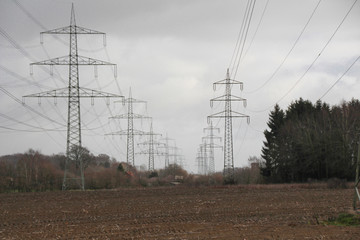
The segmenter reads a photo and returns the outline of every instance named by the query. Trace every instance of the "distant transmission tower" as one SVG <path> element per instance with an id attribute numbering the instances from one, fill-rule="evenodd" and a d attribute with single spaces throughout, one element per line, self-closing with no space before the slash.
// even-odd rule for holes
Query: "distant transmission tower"
<path id="1" fill-rule="evenodd" d="M 200 144 L 199 149 L 200 154 L 199 155 L 199 165 L 198 163 L 199 168 L 198 170 L 199 174 L 207 175 L 208 173 L 208 161 L 207 150 L 206 143 L 202 143 L 204 144 Z"/>
<path id="2" fill-rule="evenodd" d="M 173 154 L 170 154 L 170 156 L 173 156 L 174 160 L 174 164 L 179 165 L 181 167 L 183 167 L 183 163 L 185 160 L 185 159 L 184 155 L 177 153 L 180 151 L 181 153 L 181 148 L 180 148 L 176 146 L 176 142 L 175 142 L 173 147 L 169 147 L 172 149 L 173 149 Z"/>
<path id="3" fill-rule="evenodd" d="M 204 166 L 203 159 L 204 161 L 203 157 L 203 153 L 201 147 L 201 145 L 197 151 L 197 155 L 196 160 L 198 170 L 198 174 L 203 174 L 203 164 Z"/>
<path id="4" fill-rule="evenodd" d="M 103 35 L 105 44 L 105 33 L 80 27 L 76 25 L 74 7 L 72 3 L 70 26 L 63 27 L 49 31 L 41 32 L 41 44 L 42 42 L 42 34 L 70 34 L 70 47 L 69 55 L 64 57 L 60 57 L 30 64 L 32 73 L 32 65 L 50 65 L 51 73 L 54 65 L 69 65 L 69 80 L 68 87 L 25 96 L 23 97 L 35 97 L 40 98 L 44 97 L 63 98 L 68 98 L 68 115 L 67 134 L 66 157 L 62 189 L 67 190 L 69 180 L 80 180 L 80 189 L 85 190 L 84 169 L 82 155 L 81 128 L 80 113 L 80 98 L 90 98 L 93 105 L 93 98 L 106 98 L 109 105 L 109 97 L 122 97 L 122 96 L 80 87 L 79 84 L 79 65 L 95 65 L 95 75 L 96 73 L 96 65 L 110 65 L 114 66 L 114 74 L 116 78 L 116 65 L 111 63 L 98 60 L 78 55 L 77 38 L 78 34 L 96 34 Z M 75 177 L 69 175 L 70 166 L 69 165 L 71 162 L 75 163 L 78 169 L 75 174 Z"/>
<path id="5" fill-rule="evenodd" d="M 144 101 L 132 98 L 132 93 L 130 87 L 129 93 L 129 97 L 123 101 L 127 105 L 128 109 L 126 114 L 117 115 L 110 118 L 117 119 L 127 119 L 128 127 L 127 125 L 127 129 L 128 130 L 111 133 L 105 135 L 126 135 L 127 137 L 127 164 L 130 165 L 135 166 L 134 145 L 134 136 L 137 135 L 146 135 L 148 134 L 144 132 L 139 130 L 135 130 L 133 126 L 134 122 L 134 119 L 150 119 L 151 117 L 146 116 L 138 114 L 133 113 L 133 104 L 136 103 L 145 103 L 146 105 L 146 101 Z"/>
<path id="6" fill-rule="evenodd" d="M 208 164 L 208 168 L 207 172 L 211 174 L 215 172 L 215 165 L 214 148 L 221 148 L 222 150 L 222 146 L 215 144 L 214 141 L 215 139 L 219 139 L 221 142 L 221 137 L 215 136 L 214 134 L 214 130 L 220 131 L 220 129 L 218 128 L 213 127 L 213 125 L 212 120 L 207 128 L 204 128 L 204 132 L 207 131 L 210 133 L 206 136 L 201 139 L 205 140 L 205 149 L 209 149 Z M 206 140 L 210 141 L 209 142 L 208 144 Z"/>
<path id="7" fill-rule="evenodd" d="M 175 141 L 174 139 L 168 138 L 168 136 L 166 132 L 166 137 L 159 140 L 161 141 L 165 141 L 165 143 L 163 147 L 164 149 L 165 147 L 164 157 L 165 155 L 165 167 L 166 169 L 169 165 L 170 155 L 171 157 L 170 150 L 171 146 L 169 144 L 169 140 L 171 140 Z M 162 147 L 161 145 L 160 147 Z"/>
<path id="8" fill-rule="evenodd" d="M 223 174 L 226 181 L 232 182 L 234 179 L 234 170 L 233 147 L 232 124 L 232 118 L 243 118 L 243 117 L 247 118 L 247 122 L 249 123 L 250 117 L 246 115 L 232 110 L 231 105 L 231 101 L 243 101 L 244 107 L 246 106 L 246 99 L 240 98 L 242 97 L 235 96 L 231 94 L 232 86 L 235 85 L 239 85 L 241 91 L 243 88 L 243 83 L 235 80 L 230 79 L 229 69 L 227 69 L 226 79 L 218 81 L 213 84 L 214 90 L 216 90 L 216 85 L 225 85 L 225 94 L 216 98 L 211 99 L 210 102 L 211 108 L 213 105 L 213 101 L 221 101 L 225 102 L 225 110 L 208 116 L 208 123 L 210 120 L 210 118 L 225 118 L 224 143 L 224 167 Z"/>
<path id="9" fill-rule="evenodd" d="M 164 153 L 157 150 L 155 152 L 154 146 L 156 145 L 160 145 L 162 144 L 154 140 L 154 136 L 157 135 L 162 135 L 160 134 L 154 133 L 153 130 L 152 124 L 151 122 L 150 131 L 147 135 L 149 136 L 149 140 L 138 144 L 142 145 L 146 145 L 148 146 L 148 150 L 145 150 L 138 153 L 141 154 L 148 154 L 149 158 L 148 165 L 148 170 L 151 172 L 155 171 L 154 170 L 154 156 L 157 155 L 164 155 Z"/>

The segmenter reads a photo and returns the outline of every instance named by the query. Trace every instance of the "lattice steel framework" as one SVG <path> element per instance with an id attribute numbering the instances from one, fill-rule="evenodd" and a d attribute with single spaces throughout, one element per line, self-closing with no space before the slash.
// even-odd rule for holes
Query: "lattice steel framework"
<path id="1" fill-rule="evenodd" d="M 133 98 L 132 97 L 131 87 L 129 93 L 129 97 L 122 102 L 127 105 L 128 109 L 126 114 L 117 115 L 113 117 L 110 118 L 115 119 L 127 119 L 127 130 L 123 131 L 113 132 L 115 133 L 105 134 L 108 135 L 126 135 L 127 137 L 127 164 L 130 165 L 135 166 L 135 159 L 134 140 L 134 136 L 137 135 L 147 135 L 147 133 L 146 132 L 134 129 L 134 119 L 150 119 L 152 118 L 144 115 L 136 114 L 133 111 L 133 104 L 136 103 L 145 103 L 146 105 L 146 101 L 140 100 Z"/>
<path id="2" fill-rule="evenodd" d="M 208 161 L 207 150 L 206 143 L 204 143 L 199 145 L 197 161 L 198 161 L 198 174 L 207 175 L 208 173 Z"/>
<path id="3" fill-rule="evenodd" d="M 149 136 L 149 140 L 138 144 L 141 145 L 146 145 L 148 146 L 148 150 L 140 151 L 139 154 L 148 154 L 149 157 L 148 162 L 148 170 L 151 172 L 155 171 L 154 170 L 154 156 L 157 155 L 164 155 L 164 153 L 154 149 L 154 145 L 161 145 L 162 143 L 155 141 L 154 138 L 155 135 L 162 135 L 153 132 L 153 127 L 151 122 L 150 129 L 150 131 L 146 134 Z"/>
<path id="4" fill-rule="evenodd" d="M 164 155 L 165 159 L 165 167 L 166 169 L 169 165 L 170 161 L 170 156 L 172 156 L 175 154 L 170 154 L 170 149 L 172 148 L 169 144 L 169 140 L 171 140 L 176 141 L 173 139 L 169 138 L 167 133 L 166 132 L 166 137 L 159 140 L 161 141 L 165 141 L 164 146 L 163 146 L 165 149 Z"/>
<path id="5" fill-rule="evenodd" d="M 204 132 L 208 131 L 209 133 L 209 134 L 201 139 L 205 140 L 205 152 L 208 148 L 209 149 L 208 160 L 208 167 L 207 171 L 210 175 L 211 174 L 215 172 L 215 165 L 214 148 L 221 148 L 222 150 L 222 146 L 215 144 L 214 141 L 215 139 L 219 139 L 221 142 L 221 137 L 215 136 L 214 134 L 214 130 L 220 131 L 220 129 L 213 126 L 213 122 L 211 121 L 209 126 L 206 128 L 204 128 Z M 209 142 L 208 144 L 206 140 L 210 141 Z"/>
<path id="6" fill-rule="evenodd" d="M 68 98 L 68 112 L 66 158 L 62 190 L 66 190 L 68 186 L 68 180 L 80 180 L 80 187 L 83 191 L 85 188 L 84 173 L 82 154 L 81 130 L 80 98 L 91 98 L 92 105 L 95 98 L 107 98 L 107 104 L 109 104 L 109 98 L 119 98 L 123 96 L 98 91 L 86 88 L 81 88 L 79 84 L 79 65 L 94 65 L 96 74 L 96 65 L 110 65 L 114 67 L 114 75 L 116 78 L 116 65 L 111 63 L 78 55 L 77 36 L 80 34 L 92 34 L 103 35 L 105 46 L 105 33 L 77 26 L 75 19 L 74 5 L 72 3 L 71 13 L 70 26 L 63 27 L 52 30 L 41 32 L 41 43 L 43 43 L 43 34 L 67 34 L 70 36 L 69 55 L 30 64 L 32 75 L 32 65 L 50 65 L 51 74 L 54 65 L 69 65 L 69 80 L 68 87 L 35 94 L 28 95 L 23 97 L 36 97 L 40 99 L 44 97 L 63 98 Z M 70 160 L 79 165 L 79 172 L 75 173 L 75 177 L 68 177 Z"/>
<path id="7" fill-rule="evenodd" d="M 224 135 L 224 167 L 223 174 L 226 181 L 234 181 L 234 170 L 233 147 L 232 122 L 232 118 L 247 118 L 248 124 L 251 118 L 247 115 L 232 110 L 231 102 L 236 101 L 242 101 L 245 108 L 246 106 L 246 99 L 236 96 L 231 94 L 232 86 L 239 85 L 241 91 L 243 88 L 243 83 L 236 80 L 230 79 L 229 69 L 227 68 L 226 79 L 213 83 L 214 91 L 217 85 L 225 85 L 225 94 L 221 96 L 211 99 L 210 102 L 212 108 L 214 101 L 218 101 L 225 102 L 225 110 L 208 116 L 208 121 L 209 123 L 211 118 L 225 118 Z"/>

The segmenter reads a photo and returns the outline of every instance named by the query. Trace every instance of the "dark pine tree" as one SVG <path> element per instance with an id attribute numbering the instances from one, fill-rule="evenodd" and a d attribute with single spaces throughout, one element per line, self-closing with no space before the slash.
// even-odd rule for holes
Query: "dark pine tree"
<path id="1" fill-rule="evenodd" d="M 262 148 L 262 157 L 265 161 L 260 168 L 262 175 L 270 181 L 276 181 L 277 175 L 277 165 L 279 157 L 281 144 L 278 137 L 280 130 L 284 123 L 285 113 L 280 109 L 279 105 L 276 104 L 273 111 L 270 112 L 269 120 L 267 124 L 269 129 L 265 130 L 264 133 L 266 139 Z"/>

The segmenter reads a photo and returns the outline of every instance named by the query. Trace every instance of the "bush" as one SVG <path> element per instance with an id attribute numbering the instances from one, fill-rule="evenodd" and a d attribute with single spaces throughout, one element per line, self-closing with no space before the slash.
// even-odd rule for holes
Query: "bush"
<path id="1" fill-rule="evenodd" d="M 155 171 L 154 171 L 150 173 L 148 177 L 149 178 L 151 178 L 158 177 L 158 173 Z"/>
<path id="2" fill-rule="evenodd" d="M 346 179 L 332 178 L 331 178 L 327 180 L 327 187 L 331 189 L 343 189 L 347 188 L 346 183 Z"/>

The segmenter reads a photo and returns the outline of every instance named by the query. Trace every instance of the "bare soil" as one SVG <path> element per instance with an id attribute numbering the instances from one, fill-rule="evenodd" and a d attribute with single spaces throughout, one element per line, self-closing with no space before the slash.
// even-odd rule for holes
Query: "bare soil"
<path id="1" fill-rule="evenodd" d="M 221 187 L 202 187 L 198 188 L 181 186 L 160 188 L 126 189 L 103 191 L 79 191 L 0 194 L 0 239 L 257 239 L 360 239 L 360 226 L 338 226 L 326 225 L 324 221 L 337 216 L 341 213 L 349 211 L 352 201 L 353 189 L 304 188 L 294 185 L 283 185 L 281 186 L 243 186 Z"/>

